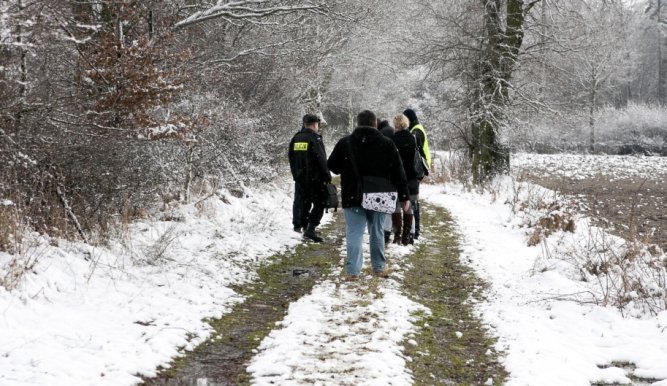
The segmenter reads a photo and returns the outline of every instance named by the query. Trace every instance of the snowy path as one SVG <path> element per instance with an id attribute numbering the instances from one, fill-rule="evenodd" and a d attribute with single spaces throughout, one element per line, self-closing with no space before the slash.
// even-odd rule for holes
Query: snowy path
<path id="1" fill-rule="evenodd" d="M 476 283 L 460 267 L 454 236 L 442 212 L 423 207 L 426 220 L 424 235 L 415 246 L 388 245 L 387 254 L 392 273 L 389 279 L 375 278 L 368 274 L 359 281 L 349 282 L 341 280 L 345 251 L 339 251 L 340 270 L 314 288 L 313 292 L 290 305 L 287 315 L 261 343 L 248 369 L 256 385 L 368 385 L 457 384 L 483 383 L 500 384 L 500 378 L 494 383 L 493 378 L 502 372 L 493 364 L 494 356 L 486 353 L 490 347 L 479 324 L 473 320 L 466 301 Z M 459 277 L 451 278 L 458 268 Z M 438 305 L 436 310 L 426 305 Z"/>
<path id="2" fill-rule="evenodd" d="M 401 343 L 414 331 L 412 314 L 425 309 L 402 294 L 397 281 L 365 277 L 357 282 L 348 283 L 340 281 L 340 274 L 337 279 L 327 280 L 316 287 L 311 294 L 291 305 L 287 316 L 269 336 L 260 345 L 258 353 L 247 370 L 254 375 L 254 382 L 259 385 L 279 384 L 302 385 L 322 384 L 355 385 L 410 385 L 411 378 L 406 369 Z M 395 269 L 400 266 L 396 263 L 391 265 Z M 396 259 L 398 255 L 392 254 L 391 258 Z M 398 268 L 395 275 L 400 276 Z"/>

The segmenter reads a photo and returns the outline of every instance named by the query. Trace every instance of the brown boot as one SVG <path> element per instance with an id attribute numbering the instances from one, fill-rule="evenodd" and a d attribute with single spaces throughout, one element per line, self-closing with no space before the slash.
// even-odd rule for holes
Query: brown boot
<path id="1" fill-rule="evenodd" d="M 411 229 L 413 221 L 413 214 L 404 214 L 403 217 L 403 226 L 401 242 L 404 245 L 412 244 L 413 243 L 411 235 Z"/>
<path id="2" fill-rule="evenodd" d="M 401 213 L 393 213 L 392 216 L 392 229 L 394 233 L 394 237 L 393 242 L 395 244 L 399 244 L 401 241 L 401 225 L 402 217 Z"/>

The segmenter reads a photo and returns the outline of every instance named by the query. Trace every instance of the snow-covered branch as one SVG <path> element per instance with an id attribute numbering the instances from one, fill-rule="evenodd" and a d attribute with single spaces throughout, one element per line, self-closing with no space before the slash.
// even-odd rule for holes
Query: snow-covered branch
<path id="1" fill-rule="evenodd" d="M 320 4 L 309 2 L 298 2 L 292 5 L 282 4 L 284 2 L 278 2 L 270 0 L 250 0 L 226 2 L 223 0 L 218 0 L 217 4 L 211 7 L 194 13 L 182 20 L 176 23 L 174 27 L 178 29 L 209 20 L 217 18 L 224 18 L 248 21 L 260 20 L 270 16 L 277 16 L 289 14 L 297 12 L 312 12 L 319 13 L 325 10 L 325 6 Z"/>

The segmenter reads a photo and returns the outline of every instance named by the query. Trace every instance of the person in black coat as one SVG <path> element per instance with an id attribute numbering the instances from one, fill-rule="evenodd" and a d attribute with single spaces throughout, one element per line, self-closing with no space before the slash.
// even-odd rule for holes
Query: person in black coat
<path id="1" fill-rule="evenodd" d="M 379 123 L 378 128 L 383 135 L 384 135 L 389 138 L 392 138 L 394 134 L 394 129 L 387 120 L 383 120 Z"/>
<path id="2" fill-rule="evenodd" d="M 417 143 L 417 147 L 421 155 L 430 169 L 431 166 L 431 158 L 428 140 L 426 136 L 426 132 L 424 126 L 420 123 L 416 113 L 413 109 L 408 108 L 402 112 L 409 120 L 409 132 L 414 135 Z M 420 232 L 420 213 L 419 200 L 410 201 L 413 207 L 415 230 L 414 239 L 418 239 Z"/>
<path id="3" fill-rule="evenodd" d="M 398 193 L 398 199 L 406 208 L 409 204 L 409 195 L 406 178 L 398 152 L 392 141 L 383 135 L 377 128 L 377 121 L 374 112 L 366 110 L 358 114 L 357 119 L 358 125 L 351 134 L 338 141 L 329 158 L 327 164 L 332 173 L 341 174 L 341 199 L 346 221 L 347 259 L 346 265 L 348 277 L 355 280 L 360 273 L 363 261 L 362 256 L 362 244 L 364 231 L 367 226 L 370 237 L 370 246 L 371 264 L 374 274 L 384 277 L 388 275 L 385 262 L 383 230 L 384 213 L 362 208 L 363 190 L 361 183 L 364 177 L 374 177 L 378 180 L 385 181 L 387 192 L 394 191 Z"/>
<path id="4" fill-rule="evenodd" d="M 392 138 L 394 134 L 394 129 L 387 120 L 382 120 L 378 119 L 379 123 L 378 124 L 378 129 L 385 137 Z M 392 229 L 392 218 L 389 216 L 385 216 L 385 220 L 383 225 L 385 246 L 389 243 L 391 237 Z"/>
<path id="5" fill-rule="evenodd" d="M 288 153 L 291 171 L 295 184 L 295 198 L 293 206 L 293 222 L 294 230 L 300 233 L 303 228 L 303 236 L 317 242 L 324 241 L 315 231 L 323 216 L 326 196 L 325 184 L 331 182 L 331 175 L 327 166 L 327 160 L 325 148 L 319 130 L 320 119 L 316 115 L 306 114 L 303 118 L 303 127 L 291 140 Z"/>
<path id="6" fill-rule="evenodd" d="M 397 205 L 396 211 L 392 215 L 392 229 L 394 233 L 394 238 L 393 243 L 406 245 L 414 243 L 414 234 L 412 231 L 413 220 L 414 216 L 413 211 L 413 203 L 417 202 L 419 191 L 419 181 L 417 177 L 414 163 L 415 153 L 417 150 L 417 143 L 415 137 L 407 129 L 409 125 L 409 120 L 405 115 L 401 114 L 394 117 L 394 123 L 395 131 L 392 139 L 400 155 L 408 183 L 410 202 L 410 207 L 406 210 Z"/>

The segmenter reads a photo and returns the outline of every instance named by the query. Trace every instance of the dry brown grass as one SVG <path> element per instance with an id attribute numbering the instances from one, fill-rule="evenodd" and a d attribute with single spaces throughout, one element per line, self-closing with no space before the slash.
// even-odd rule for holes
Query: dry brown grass
<path id="1" fill-rule="evenodd" d="M 0 207 L 0 251 L 5 251 L 11 253 L 15 253 L 16 250 L 22 239 L 22 233 L 20 229 L 19 215 L 18 210 L 15 205 L 4 205 Z"/>

